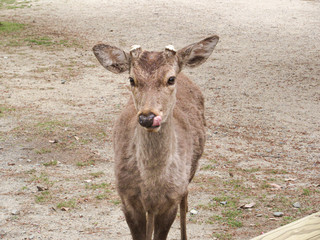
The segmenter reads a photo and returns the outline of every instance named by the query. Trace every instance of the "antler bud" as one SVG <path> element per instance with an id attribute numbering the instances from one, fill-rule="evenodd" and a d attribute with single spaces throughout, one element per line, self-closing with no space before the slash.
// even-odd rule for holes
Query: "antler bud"
<path id="1" fill-rule="evenodd" d="M 138 58 L 138 57 L 142 51 L 141 46 L 139 45 L 134 45 L 131 47 L 130 54 L 133 58 Z"/>

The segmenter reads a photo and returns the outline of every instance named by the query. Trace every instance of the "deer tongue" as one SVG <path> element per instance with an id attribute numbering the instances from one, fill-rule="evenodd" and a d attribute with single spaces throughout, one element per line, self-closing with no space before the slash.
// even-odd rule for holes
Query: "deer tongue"
<path id="1" fill-rule="evenodd" d="M 162 117 L 160 116 L 156 116 L 155 118 L 154 116 L 152 127 L 156 127 L 160 126 L 162 119 Z"/>

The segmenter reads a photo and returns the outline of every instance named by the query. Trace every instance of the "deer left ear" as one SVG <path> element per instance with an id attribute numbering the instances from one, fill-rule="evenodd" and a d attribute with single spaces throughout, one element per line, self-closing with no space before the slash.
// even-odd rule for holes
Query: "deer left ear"
<path id="1" fill-rule="evenodd" d="M 114 73 L 121 73 L 127 71 L 129 68 L 130 61 L 130 57 L 127 53 L 120 49 L 119 48 L 108 45 L 102 44 L 98 44 L 93 47 L 93 51 L 100 64 L 108 70 Z"/>
<path id="2" fill-rule="evenodd" d="M 178 54 L 179 64 L 182 69 L 184 66 L 191 67 L 195 67 L 200 65 L 206 61 L 211 54 L 213 50 L 218 42 L 219 38 L 219 37 L 215 35 L 210 37 L 209 37 L 199 42 L 190 45 L 178 51 Z"/>

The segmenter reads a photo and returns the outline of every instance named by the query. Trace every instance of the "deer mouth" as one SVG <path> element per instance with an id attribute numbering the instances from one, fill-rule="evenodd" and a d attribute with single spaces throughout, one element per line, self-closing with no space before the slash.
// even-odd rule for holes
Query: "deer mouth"
<path id="1" fill-rule="evenodd" d="M 151 127 L 152 128 L 156 128 L 160 127 L 162 121 L 162 117 L 160 116 L 155 116 L 153 119 L 153 123 Z"/>
<path id="2" fill-rule="evenodd" d="M 140 113 L 138 121 L 141 126 L 145 128 L 149 131 L 158 131 L 160 128 L 162 120 L 162 117 L 158 115 L 158 116 L 152 113 L 145 115 Z"/>

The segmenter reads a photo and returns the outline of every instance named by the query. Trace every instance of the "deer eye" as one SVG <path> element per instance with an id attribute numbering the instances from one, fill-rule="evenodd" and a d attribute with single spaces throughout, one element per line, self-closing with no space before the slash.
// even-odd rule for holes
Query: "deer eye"
<path id="1" fill-rule="evenodd" d="M 129 81 L 131 86 L 134 87 L 135 86 L 135 82 L 133 78 L 131 77 L 129 77 Z"/>
<path id="2" fill-rule="evenodd" d="M 173 75 L 171 78 L 170 76 L 167 82 L 168 85 L 174 85 L 175 83 L 175 78 Z"/>

